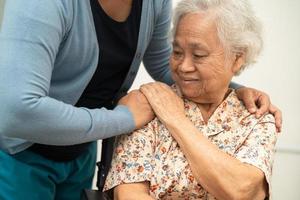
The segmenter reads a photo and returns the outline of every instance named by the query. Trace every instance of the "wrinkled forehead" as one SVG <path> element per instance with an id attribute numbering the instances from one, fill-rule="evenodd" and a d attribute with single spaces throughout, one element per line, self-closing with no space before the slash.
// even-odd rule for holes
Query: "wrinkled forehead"
<path id="1" fill-rule="evenodd" d="M 179 20 L 176 29 L 176 33 L 189 33 L 197 36 L 199 34 L 205 34 L 212 31 L 217 31 L 215 18 L 214 15 L 213 15 L 208 12 L 199 12 L 195 13 L 189 13 L 182 16 Z"/>
<path id="2" fill-rule="evenodd" d="M 205 46 L 208 44 L 214 45 L 219 44 L 219 39 L 218 35 L 215 21 L 215 17 L 210 14 L 206 13 L 208 12 L 203 13 L 199 12 L 200 13 L 190 13 L 183 16 L 179 20 L 177 25 L 173 43 L 174 44 L 188 43 L 189 46 L 197 47 L 198 46 Z"/>

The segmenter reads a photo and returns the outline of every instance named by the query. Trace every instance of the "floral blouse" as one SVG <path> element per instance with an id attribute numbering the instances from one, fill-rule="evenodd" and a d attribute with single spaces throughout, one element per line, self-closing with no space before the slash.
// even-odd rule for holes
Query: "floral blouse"
<path id="1" fill-rule="evenodd" d="M 112 165 L 106 180 L 104 191 L 108 190 L 120 184 L 125 183 L 141 182 L 148 181 L 150 184 L 150 195 L 156 199 L 215 199 L 212 195 L 207 192 L 195 179 L 188 163 L 178 144 L 173 138 L 165 126 L 156 118 L 143 128 L 130 134 L 119 136 L 117 139 L 112 162 Z M 270 180 L 272 171 L 273 157 L 277 137 L 274 118 L 269 114 L 257 119 L 247 111 L 244 105 L 238 99 L 235 92 L 233 90 L 222 103 L 218 107 L 210 118 L 207 124 L 204 123 L 200 110 L 196 104 L 186 99 L 184 101 L 186 115 L 194 124 L 199 129 L 199 134 L 203 134 L 214 144 L 221 150 L 241 161 L 241 162 L 250 164 L 262 170 L 269 185 L 269 194 L 271 190 L 270 185 Z"/>

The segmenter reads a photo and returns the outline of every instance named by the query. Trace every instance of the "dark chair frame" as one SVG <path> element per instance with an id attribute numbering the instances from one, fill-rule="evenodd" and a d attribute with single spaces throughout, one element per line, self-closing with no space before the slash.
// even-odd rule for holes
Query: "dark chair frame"
<path id="1" fill-rule="evenodd" d="M 115 140 L 115 137 L 112 137 L 102 140 L 102 142 L 101 161 L 97 162 L 97 181 L 96 185 L 98 189 L 99 190 L 84 190 L 82 197 L 82 200 L 108 200 L 113 199 L 113 194 L 112 192 L 108 193 L 104 193 L 102 192 L 107 174 L 110 167 L 111 162 L 113 153 L 113 149 Z"/>

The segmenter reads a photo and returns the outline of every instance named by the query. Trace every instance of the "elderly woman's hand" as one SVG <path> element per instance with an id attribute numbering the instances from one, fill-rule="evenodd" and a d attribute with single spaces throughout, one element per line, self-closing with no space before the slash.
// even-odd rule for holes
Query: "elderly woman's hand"
<path id="1" fill-rule="evenodd" d="M 255 113 L 255 114 L 257 118 L 266 113 L 267 112 L 269 112 L 274 115 L 277 131 L 279 132 L 281 131 L 282 121 L 282 114 L 280 110 L 275 106 L 271 104 L 269 96 L 265 93 L 261 91 L 257 90 L 253 88 L 243 87 L 240 88 L 235 90 L 239 99 L 243 101 L 247 109 L 250 113 Z"/>
<path id="2" fill-rule="evenodd" d="M 167 85 L 163 83 L 159 82 L 154 82 L 156 83 L 151 83 L 145 84 L 141 86 L 140 91 L 145 95 L 153 109 L 157 117 L 164 123 L 170 123 L 175 122 L 175 123 L 186 117 L 185 115 L 184 108 L 183 100 L 175 94 L 175 92 Z"/>

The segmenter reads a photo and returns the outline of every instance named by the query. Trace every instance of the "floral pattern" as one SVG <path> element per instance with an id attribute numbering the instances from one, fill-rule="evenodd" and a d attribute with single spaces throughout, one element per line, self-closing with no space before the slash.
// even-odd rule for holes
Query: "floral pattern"
<path id="1" fill-rule="evenodd" d="M 107 177 L 104 190 L 108 190 L 122 183 L 127 183 L 149 181 L 150 185 L 150 194 L 156 199 L 216 199 L 205 190 L 196 182 L 188 163 L 178 144 L 173 138 L 163 124 L 156 118 L 142 129 L 127 135 L 118 136 L 116 143 L 111 168 Z M 203 134 L 214 144 L 221 150 L 241 161 L 255 166 L 263 171 L 269 186 L 269 193 L 271 190 L 270 183 L 275 145 L 277 138 L 274 117 L 269 114 L 257 119 L 247 111 L 243 104 L 237 98 L 235 91 L 232 91 L 222 103 L 218 107 L 207 123 L 204 122 L 200 111 L 196 104 L 184 98 L 186 115 L 194 124 L 199 129 L 199 134 Z"/>

